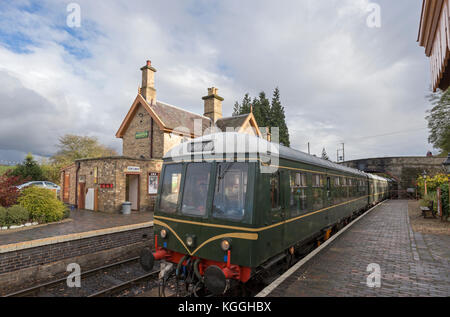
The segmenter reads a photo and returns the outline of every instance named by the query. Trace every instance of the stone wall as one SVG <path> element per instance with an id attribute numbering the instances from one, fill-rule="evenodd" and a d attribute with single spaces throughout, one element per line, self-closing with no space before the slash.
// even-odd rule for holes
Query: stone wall
<path id="1" fill-rule="evenodd" d="M 185 140 L 190 139 L 190 138 L 173 133 L 172 134 L 168 133 L 164 133 L 164 154 L 168 152 L 169 150 L 175 146 L 180 144 L 181 143 Z"/>
<path id="2" fill-rule="evenodd" d="M 77 162 L 80 166 L 78 173 L 78 181 L 85 183 L 85 193 L 90 188 L 97 190 L 98 211 L 115 212 L 121 211 L 122 203 L 126 201 L 126 174 L 138 174 L 140 183 L 139 190 L 139 211 L 153 211 L 156 195 L 148 193 L 148 178 L 150 173 L 160 173 L 162 168 L 162 160 L 154 159 L 137 159 L 125 157 L 105 157 L 103 158 L 78 160 Z M 70 203 L 75 205 L 80 202 L 75 202 L 75 169 L 69 173 L 71 173 Z M 127 167 L 139 167 L 139 172 L 128 171 Z M 102 188 L 101 184 L 112 184 L 112 188 Z M 97 176 L 95 176 L 95 170 L 97 170 Z"/>
<path id="3" fill-rule="evenodd" d="M 162 158 L 164 153 L 163 150 L 163 133 L 154 120 L 152 125 L 151 116 L 143 106 L 139 105 L 136 112 L 123 136 L 123 155 L 128 157 L 149 159 L 152 158 Z M 136 133 L 144 133 L 148 131 L 148 136 L 143 138 L 136 138 Z M 153 145 L 151 145 L 151 138 L 153 134 Z M 153 147 L 153 153 L 150 153 L 151 147 Z M 151 127 L 154 130 L 152 135 Z"/>
<path id="4" fill-rule="evenodd" d="M 398 189 L 403 190 L 416 187 L 415 181 L 418 175 L 422 175 L 424 170 L 426 171 L 428 175 L 432 175 L 444 172 L 442 165 L 446 158 L 436 157 L 387 157 L 383 158 L 373 158 L 348 161 L 341 164 L 367 172 L 372 173 L 385 173 L 398 181 Z"/>

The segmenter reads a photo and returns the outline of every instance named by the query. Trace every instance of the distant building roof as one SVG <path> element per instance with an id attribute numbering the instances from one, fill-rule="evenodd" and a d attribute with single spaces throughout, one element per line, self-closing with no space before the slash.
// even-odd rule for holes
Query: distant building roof
<path id="1" fill-rule="evenodd" d="M 242 127 L 242 126 L 245 122 L 250 114 L 243 114 L 241 115 L 229 117 L 225 117 L 217 120 L 216 122 L 216 126 L 221 130 L 225 132 L 227 127 L 237 128 L 238 127 Z"/>

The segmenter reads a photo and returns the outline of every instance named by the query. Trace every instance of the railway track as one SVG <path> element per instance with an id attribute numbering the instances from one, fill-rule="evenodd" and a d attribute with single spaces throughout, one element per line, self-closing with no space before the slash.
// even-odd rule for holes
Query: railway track
<path id="1" fill-rule="evenodd" d="M 67 287 L 67 277 L 44 283 L 22 290 L 7 294 L 3 297 L 70 297 L 75 296 L 88 297 L 125 296 L 133 291 L 137 293 L 156 287 L 158 284 L 156 280 L 158 276 L 159 270 L 157 269 L 149 273 L 142 270 L 139 263 L 139 257 L 133 258 L 117 262 L 87 271 L 81 272 L 80 276 L 81 280 L 81 287 Z"/>

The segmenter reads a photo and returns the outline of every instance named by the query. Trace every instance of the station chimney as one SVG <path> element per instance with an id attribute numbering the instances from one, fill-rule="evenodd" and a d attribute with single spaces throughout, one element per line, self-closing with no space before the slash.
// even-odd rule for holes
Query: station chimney
<path id="1" fill-rule="evenodd" d="M 204 116 L 211 118 L 214 123 L 219 119 L 222 118 L 222 102 L 224 99 L 217 94 L 218 92 L 218 88 L 212 87 L 208 89 L 208 95 L 201 98 L 204 100 Z"/>
<path id="2" fill-rule="evenodd" d="M 151 61 L 147 59 L 146 65 L 140 68 L 142 72 L 142 85 L 140 91 L 141 94 L 148 103 L 150 104 L 153 102 L 151 101 L 156 102 L 156 90 L 154 87 L 154 75 L 156 71 L 156 69 L 155 68 L 151 66 Z"/>

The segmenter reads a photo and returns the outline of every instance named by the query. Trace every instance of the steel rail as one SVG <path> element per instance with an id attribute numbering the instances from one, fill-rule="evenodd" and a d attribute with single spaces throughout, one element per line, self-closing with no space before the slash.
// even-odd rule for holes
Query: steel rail
<path id="1" fill-rule="evenodd" d="M 11 293 L 5 295 L 2 297 L 25 297 L 40 291 L 41 289 L 56 285 L 66 281 L 68 277 L 64 277 L 59 279 L 44 283 Z M 139 257 L 135 257 L 128 259 L 117 262 L 86 271 L 81 273 L 80 276 L 81 278 L 85 278 L 98 272 L 112 267 L 119 266 L 123 264 L 139 260 Z"/>
<path id="2" fill-rule="evenodd" d="M 117 293 L 127 289 L 136 284 L 140 282 L 142 282 L 159 274 L 159 270 L 158 270 L 143 275 L 134 279 L 119 284 L 103 290 L 97 292 L 89 295 L 86 297 L 103 297 L 110 296 Z"/>

